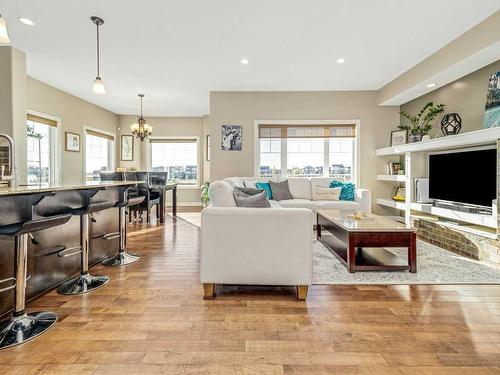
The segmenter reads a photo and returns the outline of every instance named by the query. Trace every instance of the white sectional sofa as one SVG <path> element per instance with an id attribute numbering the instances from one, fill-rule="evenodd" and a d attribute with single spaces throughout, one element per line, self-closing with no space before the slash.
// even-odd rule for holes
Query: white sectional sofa
<path id="1" fill-rule="evenodd" d="M 271 208 L 251 208 L 237 207 L 233 195 L 233 186 L 250 187 L 257 181 L 265 181 L 269 179 L 234 177 L 212 183 L 209 190 L 211 205 L 202 211 L 200 280 L 204 285 L 206 299 L 215 298 L 215 284 L 258 285 L 292 285 L 297 287 L 297 298 L 306 299 L 308 285 L 312 284 L 312 266 L 313 262 L 312 243 L 312 226 L 315 221 L 314 212 L 318 209 L 333 209 L 371 212 L 371 195 L 369 190 L 356 189 L 355 201 L 312 201 L 312 190 L 316 184 L 320 186 L 328 186 L 331 180 L 327 178 L 288 178 L 290 191 L 294 199 L 278 201 L 270 200 Z"/>

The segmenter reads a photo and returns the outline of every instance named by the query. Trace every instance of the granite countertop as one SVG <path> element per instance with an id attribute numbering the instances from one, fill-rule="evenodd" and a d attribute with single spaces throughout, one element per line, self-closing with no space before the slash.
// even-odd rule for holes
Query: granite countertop
<path id="1" fill-rule="evenodd" d="M 50 192 L 74 190 L 81 190 L 95 188 L 102 188 L 135 185 L 143 181 L 107 181 L 103 182 L 97 181 L 90 181 L 79 185 L 52 185 L 48 184 L 36 185 L 23 185 L 16 187 L 12 187 L 0 188 L 0 196 L 14 195 L 31 194 L 46 192 Z"/>

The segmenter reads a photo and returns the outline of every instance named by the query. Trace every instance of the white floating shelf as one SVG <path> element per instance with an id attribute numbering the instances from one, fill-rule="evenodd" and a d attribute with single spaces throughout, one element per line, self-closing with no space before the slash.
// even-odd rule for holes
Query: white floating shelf
<path id="1" fill-rule="evenodd" d="M 496 127 L 469 132 L 465 132 L 457 135 L 451 135 L 429 140 L 392 147 L 380 148 L 376 150 L 376 155 L 378 156 L 401 155 L 407 152 L 415 152 L 436 151 L 456 148 L 494 144 L 498 138 L 500 140 L 500 127 Z"/>
<path id="2" fill-rule="evenodd" d="M 377 204 L 382 205 L 388 207 L 394 208 L 402 210 L 405 210 L 406 206 L 405 202 L 399 202 L 389 198 L 381 198 L 377 199 Z"/>
<path id="3" fill-rule="evenodd" d="M 377 175 L 377 180 L 382 181 L 390 181 L 405 182 L 406 178 L 406 176 L 404 175 Z"/>

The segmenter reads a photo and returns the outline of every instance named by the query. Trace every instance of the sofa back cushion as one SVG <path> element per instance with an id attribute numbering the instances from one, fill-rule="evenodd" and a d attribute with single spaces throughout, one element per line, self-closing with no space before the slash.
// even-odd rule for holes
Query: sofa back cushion
<path id="1" fill-rule="evenodd" d="M 311 187 L 311 183 L 309 178 L 289 178 L 288 181 L 290 191 L 294 199 L 311 199 L 312 197 Z"/>
<path id="2" fill-rule="evenodd" d="M 231 186 L 236 187 L 245 187 L 243 178 L 241 177 L 227 177 L 229 178 L 225 178 L 224 181 L 228 182 Z"/>
<path id="3" fill-rule="evenodd" d="M 225 181 L 216 181 L 211 183 L 208 192 L 211 204 L 216 207 L 237 207 L 235 199 L 233 195 L 233 188 L 229 182 Z"/>

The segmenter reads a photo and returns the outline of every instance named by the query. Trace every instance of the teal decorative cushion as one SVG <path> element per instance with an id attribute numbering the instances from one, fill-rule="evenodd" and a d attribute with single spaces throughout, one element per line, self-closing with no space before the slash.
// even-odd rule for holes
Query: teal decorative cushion
<path id="1" fill-rule="evenodd" d="M 354 201 L 355 199 L 355 184 L 348 182 L 344 183 L 340 181 L 337 180 L 333 180 L 330 184 L 330 188 L 335 188 L 340 187 L 342 188 L 339 200 L 344 201 Z"/>
<path id="2" fill-rule="evenodd" d="M 269 200 L 273 199 L 272 191 L 270 186 L 269 182 L 257 182 L 256 184 L 256 188 L 265 190 L 267 197 Z"/>

